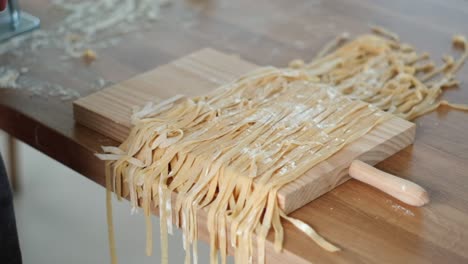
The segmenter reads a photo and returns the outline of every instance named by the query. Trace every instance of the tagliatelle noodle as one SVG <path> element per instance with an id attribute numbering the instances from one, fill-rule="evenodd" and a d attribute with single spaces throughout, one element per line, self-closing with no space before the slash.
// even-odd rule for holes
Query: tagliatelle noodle
<path id="1" fill-rule="evenodd" d="M 364 35 L 342 46 L 335 51 L 308 64 L 295 64 L 296 68 L 304 69 L 312 76 L 317 77 L 319 82 L 328 84 L 344 94 L 357 99 L 373 104 L 381 109 L 406 119 L 411 120 L 435 109 L 442 105 L 447 105 L 458 110 L 466 110 L 467 106 L 456 104 L 452 104 L 437 100 L 444 88 L 459 84 L 454 78 L 454 75 L 460 68 L 468 57 L 468 44 L 465 38 L 459 35 L 454 36 L 453 41 L 454 46 L 464 52 L 456 61 L 450 56 L 444 56 L 444 64 L 436 69 L 432 61 L 427 61 L 430 57 L 425 53 L 418 55 L 410 45 L 400 43 L 397 35 L 380 27 L 373 27 L 374 32 L 389 38 L 384 38 L 372 35 Z"/>
<path id="2" fill-rule="evenodd" d="M 232 245 L 236 263 L 250 263 L 254 254 L 253 239 L 256 239 L 256 250 L 259 264 L 265 261 L 265 240 L 270 228 L 274 229 L 274 250 L 281 251 L 284 234 L 280 218 L 290 222 L 326 250 L 333 252 L 339 250 L 304 222 L 287 216 L 278 205 L 277 192 L 281 187 L 298 178 L 315 165 L 331 156 L 349 143 L 362 136 L 391 116 L 378 108 L 409 120 L 445 104 L 466 110 L 466 106 L 449 104 L 445 101 L 435 102 L 443 87 L 458 84 L 453 77 L 468 55 L 466 40 L 461 37 L 454 38 L 454 43 L 466 52 L 456 61 L 447 56 L 443 66 L 436 69 L 432 62 L 420 63 L 428 59 L 427 54 L 418 55 L 409 45 L 397 43 L 397 37 L 379 29 L 379 34 L 390 36 L 390 40 L 370 35 L 361 37 L 327 55 L 319 54 L 319 58 L 306 65 L 301 61 L 292 62 L 293 69 L 261 68 L 204 96 L 189 98 L 177 96 L 156 104 L 149 104 L 133 116 L 134 127 L 126 141 L 119 147 L 104 147 L 105 154 L 97 154 L 101 159 L 108 160 L 108 166 L 113 168 L 113 184 L 106 179 L 109 208 L 111 187 L 118 198 L 129 196 L 134 210 L 141 204 L 147 219 L 147 253 L 151 254 L 151 206 L 159 206 L 161 235 L 162 263 L 167 263 L 167 235 L 172 229 L 172 216 L 176 225 L 182 226 L 186 263 L 197 262 L 197 210 L 207 210 L 207 226 L 211 245 L 210 262 L 217 263 L 220 254 L 222 263 L 226 262 L 227 248 Z M 108 210 L 109 234 L 112 262 L 116 264 L 111 217 L 112 212 Z M 325 49 L 331 49 L 342 40 L 337 39 Z M 171 193 L 178 194 L 172 207 Z"/>
<path id="3" fill-rule="evenodd" d="M 161 220 L 162 262 L 167 264 L 167 231 L 174 214 L 183 231 L 187 264 L 191 261 L 191 247 L 196 262 L 197 218 L 196 211 L 207 207 L 207 225 L 210 236 L 211 262 L 216 263 L 220 253 L 222 262 L 226 262 L 228 239 L 235 250 L 236 263 L 246 263 L 252 260 L 254 236 L 257 241 L 258 262 L 263 263 L 265 258 L 264 251 L 266 236 L 271 227 L 275 233 L 274 249 L 278 251 L 282 249 L 283 231 L 280 218 L 285 218 L 303 231 L 326 250 L 335 251 L 339 249 L 318 235 L 313 229 L 302 222 L 293 220 L 286 216 L 277 203 L 277 191 L 286 184 L 295 180 L 316 164 L 328 158 L 349 143 L 360 137 L 390 116 L 360 101 L 350 99 L 334 91 L 327 85 L 317 83 L 302 70 L 279 69 L 267 67 L 251 73 L 234 82 L 201 97 L 173 99 L 180 102 L 167 108 L 156 105 L 154 114 L 146 107 L 126 141 L 118 148 L 104 148 L 107 153 L 99 157 L 109 160 L 114 170 L 114 181 L 127 183 L 131 202 L 135 209 L 140 203 L 147 218 L 148 230 L 151 231 L 149 218 L 152 204 L 158 204 Z M 169 208 L 171 191 L 178 194 L 173 208 Z M 147 234 L 147 254 L 151 253 L 151 235 Z"/>

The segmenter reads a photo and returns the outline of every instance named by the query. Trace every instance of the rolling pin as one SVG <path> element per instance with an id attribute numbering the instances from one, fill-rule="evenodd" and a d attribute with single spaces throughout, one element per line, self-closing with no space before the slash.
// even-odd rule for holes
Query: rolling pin
<path id="1" fill-rule="evenodd" d="M 414 206 L 423 206 L 429 202 L 429 197 L 427 191 L 423 188 L 415 183 L 412 182 L 382 171 L 375 168 L 359 160 L 354 160 L 349 167 L 349 175 L 353 178 L 376 188 L 407 204 Z"/>

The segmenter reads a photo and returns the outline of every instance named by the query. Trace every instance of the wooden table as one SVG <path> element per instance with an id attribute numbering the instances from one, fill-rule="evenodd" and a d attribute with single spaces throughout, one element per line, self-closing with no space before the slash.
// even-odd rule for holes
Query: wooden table
<path id="1" fill-rule="evenodd" d="M 353 34 L 367 32 L 369 24 L 382 25 L 398 33 L 402 39 L 434 55 L 441 55 L 450 50 L 450 38 L 455 33 L 468 34 L 468 2 L 462 0 L 442 1 L 432 0 L 410 1 L 360 1 L 356 0 L 326 1 L 254 1 L 210 1 L 180 0 L 164 10 L 161 20 L 140 39 L 129 37 L 117 46 L 100 51 L 98 60 L 87 67 L 78 61 L 67 73 L 57 72 L 56 67 L 47 67 L 49 56 L 42 56 L 39 63 L 45 66 L 36 72 L 40 77 L 77 89 L 82 96 L 93 92 L 89 84 L 99 75 L 115 83 L 207 46 L 230 53 L 235 53 L 257 64 L 283 66 L 295 58 L 312 58 L 322 45 L 342 31 L 347 31 Z M 468 114 L 442 108 L 417 120 L 417 132 L 415 144 L 378 165 L 379 168 L 419 183 L 429 191 L 432 200 L 428 206 L 418 209 L 403 205 L 388 196 L 353 180 L 348 182 L 292 214 L 310 224 L 326 237 L 340 246 L 344 250 L 334 254 L 323 251 L 286 222 L 285 255 L 268 255 L 270 260 L 287 258 L 290 263 L 318 262 L 323 263 L 362 262 L 413 263 L 429 262 L 440 263 L 468 263 Z M 112 140 L 74 123 L 71 102 L 52 97 L 38 97 L 16 90 L 0 90 L 0 128 L 99 184 L 104 184 L 103 165 L 94 155 L 101 145 L 116 144 Z M 48 1 L 25 1 L 21 2 L 25 9 L 41 18 L 44 28 L 58 19 L 50 9 Z M 443 96 L 451 102 L 468 103 L 468 66 L 457 75 L 464 84 L 458 89 L 449 89 Z M 0 56 L 1 66 L 13 63 L 10 56 Z M 189 17 L 191 25 L 184 24 Z"/>

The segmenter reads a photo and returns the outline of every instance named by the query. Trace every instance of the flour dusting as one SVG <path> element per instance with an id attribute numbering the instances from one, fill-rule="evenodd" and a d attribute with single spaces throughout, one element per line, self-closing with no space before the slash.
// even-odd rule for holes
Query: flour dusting
<path id="1" fill-rule="evenodd" d="M 410 210 L 398 204 L 392 204 L 392 209 L 395 211 L 403 213 L 405 215 L 411 216 L 415 216 L 415 214 Z"/>
<path id="2" fill-rule="evenodd" d="M 4 67 L 0 67 L 0 87 L 14 89 L 18 88 L 17 80 L 20 74 L 21 73 L 15 70 L 16 69 L 11 69 Z"/>
<path id="3" fill-rule="evenodd" d="M 7 61 L 6 65 L 2 62 L 0 74 L 0 88 L 6 88 L 25 89 L 41 95 L 52 96 L 58 96 L 66 100 L 79 97 L 79 93 L 71 89 L 66 89 L 58 84 L 51 84 L 36 76 L 32 76 L 31 70 L 43 67 L 41 57 L 51 52 L 55 54 L 48 57 L 49 68 L 55 67 L 60 69 L 62 64 L 75 65 L 77 59 L 81 60 L 84 56 L 89 55 L 89 51 L 96 51 L 117 45 L 121 41 L 123 36 L 132 33 L 139 33 L 151 27 L 160 17 L 160 9 L 168 6 L 172 3 L 167 0 L 124 0 L 73 1 L 55 0 L 47 11 L 54 16 L 63 17 L 61 21 L 55 22 L 50 25 L 41 25 L 41 29 L 15 37 L 0 44 L 0 57 L 2 61 Z M 108 82 L 100 76 L 95 76 L 96 82 L 88 84 L 91 89 L 101 88 Z M 97 74 L 87 69 L 87 63 L 83 63 L 82 71 L 86 73 L 89 79 L 90 74 Z M 29 87 L 24 87 L 24 82 L 19 83 L 17 79 L 27 80 Z M 68 74 L 65 72 L 58 72 L 57 74 Z M 21 62 L 22 65 L 13 65 Z M 93 59 L 87 62 L 92 63 Z M 31 84 L 33 80 L 37 82 Z"/>
<path id="4" fill-rule="evenodd" d="M 64 88 L 63 86 L 56 84 L 51 84 L 51 83 L 29 77 L 24 75 L 28 72 L 27 67 L 22 67 L 19 71 L 15 69 L 1 66 L 0 69 L 0 88 L 5 89 L 21 89 L 29 92 L 34 95 L 43 96 L 51 96 L 58 97 L 62 100 L 69 100 L 74 99 L 80 97 L 80 95 L 77 91 L 70 89 Z"/>

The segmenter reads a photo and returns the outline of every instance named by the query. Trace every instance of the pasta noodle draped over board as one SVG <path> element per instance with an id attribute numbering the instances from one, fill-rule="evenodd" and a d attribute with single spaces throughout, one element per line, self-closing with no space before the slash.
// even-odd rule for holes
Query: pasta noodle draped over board
<path id="1" fill-rule="evenodd" d="M 443 66 L 439 68 L 427 61 L 427 54 L 418 55 L 409 45 L 400 44 L 396 39 L 365 35 L 339 48 L 334 52 L 321 52 L 315 60 L 308 64 L 295 60 L 287 70 L 268 67 L 261 68 L 203 96 L 189 98 L 177 96 L 155 104 L 149 104 L 133 115 L 134 126 L 125 142 L 120 147 L 103 147 L 105 154 L 96 154 L 107 162 L 106 175 L 110 247 L 114 249 L 109 191 L 114 191 L 118 197 L 129 197 L 133 208 L 143 207 L 147 225 L 147 254 L 151 254 L 151 208 L 159 208 L 163 263 L 168 263 L 167 234 L 172 232 L 172 223 L 182 227 L 187 264 L 192 261 L 197 261 L 198 224 L 206 224 L 209 232 L 211 250 L 210 257 L 211 263 L 218 263 L 218 253 L 222 263 L 226 262 L 228 247 L 234 248 L 235 263 L 250 263 L 255 250 L 259 263 L 265 263 L 265 242 L 268 232 L 273 229 L 275 251 L 282 250 L 283 234 L 281 219 L 291 222 L 324 249 L 333 252 L 339 249 L 316 233 L 311 227 L 299 220 L 288 217 L 279 206 L 277 199 L 278 189 L 302 176 L 307 171 L 395 114 L 409 120 L 434 109 L 445 102 L 437 100 L 443 88 L 457 84 L 453 76 L 466 58 L 466 41 L 461 36 L 453 40 L 465 51 L 459 61 L 447 56 Z M 207 223 L 198 223 L 197 213 L 200 209 L 207 211 Z M 112 262 L 116 261 L 114 252 Z"/>

